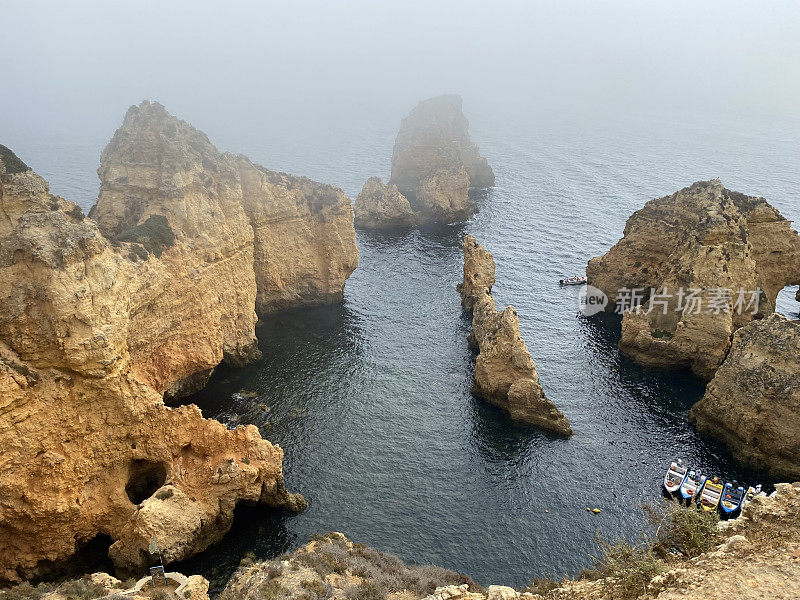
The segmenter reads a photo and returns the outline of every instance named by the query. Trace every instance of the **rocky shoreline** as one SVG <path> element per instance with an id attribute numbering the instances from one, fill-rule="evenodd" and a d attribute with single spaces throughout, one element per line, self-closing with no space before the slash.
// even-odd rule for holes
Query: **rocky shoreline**
<path id="1" fill-rule="evenodd" d="M 684 537 L 694 529 L 664 532 L 659 539 L 665 557 L 644 558 L 648 548 L 631 546 L 631 558 L 603 563 L 575 578 L 558 581 L 533 578 L 530 587 L 518 589 L 502 585 L 480 585 L 467 576 L 433 565 L 409 565 L 394 556 L 352 541 L 339 532 L 319 535 L 297 550 L 272 560 L 258 562 L 246 557 L 220 595 L 220 600 L 287 600 L 294 598 L 313 600 L 610 600 L 618 599 L 690 600 L 711 589 L 720 597 L 783 600 L 794 600 L 800 585 L 800 484 L 777 484 L 775 497 L 759 497 L 745 507 L 738 519 L 717 523 L 700 553 L 690 551 L 701 541 Z M 124 585 L 102 572 L 88 578 L 93 590 L 84 600 L 118 595 Z M 191 585 L 189 600 L 207 600 L 208 582 L 197 576 L 187 578 Z M 70 600 L 57 590 L 46 596 L 31 588 L 13 597 L 18 600 Z"/>
<path id="2" fill-rule="evenodd" d="M 267 170 L 242 157 L 219 153 L 206 136 L 155 103 L 145 102 L 131 108 L 101 157 L 99 199 L 87 218 L 74 203 L 50 194 L 47 183 L 5 147 L 0 154 L 0 293 L 4 308 L 0 316 L 0 436 L 4 440 L 0 476 L 0 581 L 17 581 L 49 574 L 88 544 L 108 544 L 108 553 L 119 569 L 140 569 L 149 561 L 148 546 L 155 536 L 166 561 L 182 560 L 220 540 L 232 523 L 234 507 L 241 501 L 302 511 L 306 501 L 283 488 L 282 449 L 262 439 L 254 425 L 232 429 L 203 418 L 197 407 L 166 408 L 161 397 L 178 397 L 201 389 L 217 364 L 243 365 L 261 357 L 254 331 L 258 315 L 293 306 L 340 301 L 345 281 L 358 263 L 351 203 L 339 188 Z"/>
<path id="3" fill-rule="evenodd" d="M 623 309 L 622 336 L 618 346 L 621 352 L 643 365 L 666 367 L 688 366 L 700 378 L 710 380 L 728 353 L 733 333 L 751 321 L 772 314 L 778 293 L 786 286 L 800 284 L 800 236 L 780 213 L 762 198 L 749 196 L 726 189 L 718 179 L 694 184 L 669 196 L 652 200 L 628 219 L 623 237 L 605 256 L 592 258 L 585 270 L 589 284 L 603 291 L 609 298 L 608 311 Z M 631 302 L 634 289 L 638 293 L 639 309 Z M 735 304 L 741 300 L 743 310 L 734 310 Z M 728 289 L 730 296 L 719 298 Z"/>

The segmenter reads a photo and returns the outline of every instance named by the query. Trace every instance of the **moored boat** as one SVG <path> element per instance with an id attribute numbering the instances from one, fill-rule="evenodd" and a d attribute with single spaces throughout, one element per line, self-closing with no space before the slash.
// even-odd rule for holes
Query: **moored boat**
<path id="1" fill-rule="evenodd" d="M 723 490 L 723 486 L 716 476 L 712 479 L 706 478 L 696 498 L 696 503 L 698 507 L 706 511 L 715 511 L 719 505 Z"/>
<path id="2" fill-rule="evenodd" d="M 683 463 L 681 459 L 676 462 L 671 462 L 671 463 L 664 477 L 664 487 L 667 493 L 671 495 L 674 494 L 680 490 L 681 486 L 687 475 L 689 469 Z"/>
<path id="3" fill-rule="evenodd" d="M 681 497 L 689 503 L 692 501 L 703 484 L 705 479 L 700 470 L 690 470 L 684 479 L 680 487 Z"/>
<path id="4" fill-rule="evenodd" d="M 720 507 L 725 514 L 733 514 L 741 508 L 745 495 L 745 491 L 743 487 L 739 486 L 737 482 L 732 483 L 728 482 L 724 486 L 722 497 L 720 501 Z"/>
<path id="5" fill-rule="evenodd" d="M 743 497 L 741 506 L 743 508 L 757 496 L 764 496 L 765 494 L 762 490 L 761 484 L 754 487 L 749 486 Z"/>
<path id="6" fill-rule="evenodd" d="M 574 276 L 576 277 L 564 278 L 559 280 L 559 284 L 563 286 L 566 285 L 582 285 L 587 283 L 587 278 L 584 276 Z"/>

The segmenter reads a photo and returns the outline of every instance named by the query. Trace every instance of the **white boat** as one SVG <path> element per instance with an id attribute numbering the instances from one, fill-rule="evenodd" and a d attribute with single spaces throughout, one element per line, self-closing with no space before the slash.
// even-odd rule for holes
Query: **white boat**
<path id="1" fill-rule="evenodd" d="M 742 508 L 743 508 L 752 501 L 752 499 L 758 496 L 767 496 L 762 490 L 761 484 L 754 487 L 749 486 L 745 494 L 741 504 Z"/>
<path id="2" fill-rule="evenodd" d="M 704 484 L 705 479 L 700 470 L 690 470 L 681 485 L 680 490 L 682 498 L 687 501 L 687 504 L 693 500 L 701 486 Z"/>
<path id="3" fill-rule="evenodd" d="M 587 276 L 574 276 L 576 277 L 564 278 L 559 280 L 559 284 L 563 286 L 564 285 L 582 285 L 587 283 Z"/>
<path id="4" fill-rule="evenodd" d="M 668 494 L 672 495 L 679 491 L 688 473 L 688 468 L 683 463 L 681 459 L 676 462 L 671 462 L 671 463 L 664 477 L 664 487 Z"/>

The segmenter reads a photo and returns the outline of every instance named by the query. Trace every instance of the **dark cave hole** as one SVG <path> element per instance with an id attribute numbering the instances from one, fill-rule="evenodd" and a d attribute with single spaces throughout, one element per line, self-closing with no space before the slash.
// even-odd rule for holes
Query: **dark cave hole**
<path id="1" fill-rule="evenodd" d="M 130 465 L 128 482 L 125 488 L 125 490 L 131 502 L 137 505 L 143 502 L 154 494 L 165 483 L 167 474 L 166 467 L 161 463 L 153 462 L 145 460 L 134 460 Z"/>

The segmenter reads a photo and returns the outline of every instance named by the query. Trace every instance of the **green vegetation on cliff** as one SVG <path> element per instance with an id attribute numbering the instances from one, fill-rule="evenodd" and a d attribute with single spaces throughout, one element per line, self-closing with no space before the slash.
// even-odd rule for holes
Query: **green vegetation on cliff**
<path id="1" fill-rule="evenodd" d="M 9 149 L 6 146 L 0 145 L 0 158 L 5 168 L 5 173 L 22 173 L 31 169 Z"/>
<path id="2" fill-rule="evenodd" d="M 139 244 L 149 253 L 153 253 L 156 257 L 160 257 L 165 249 L 169 248 L 175 243 L 175 235 L 166 218 L 162 215 L 150 215 L 145 222 L 121 232 L 116 236 L 115 241 L 120 242 L 130 242 Z M 140 258 L 146 258 L 146 256 L 140 256 Z"/>

